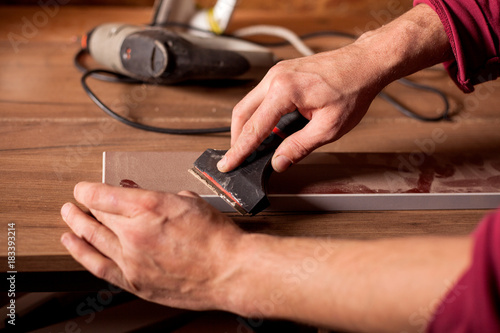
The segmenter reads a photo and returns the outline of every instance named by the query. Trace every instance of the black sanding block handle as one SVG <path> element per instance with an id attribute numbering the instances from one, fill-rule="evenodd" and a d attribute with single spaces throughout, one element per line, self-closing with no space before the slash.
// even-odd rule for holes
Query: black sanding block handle
<path id="1" fill-rule="evenodd" d="M 272 132 L 252 154 L 236 169 L 227 173 L 221 173 L 217 168 L 217 163 L 225 155 L 226 151 L 210 149 L 206 150 L 195 162 L 192 171 L 195 176 L 201 180 L 239 212 L 243 214 L 255 215 L 270 205 L 266 195 L 267 191 L 267 182 L 272 171 L 271 160 L 274 152 L 281 142 L 288 136 L 302 129 L 309 121 L 300 114 L 297 110 L 282 117 Z"/>
<path id="2" fill-rule="evenodd" d="M 279 136 L 283 139 L 292 134 L 300 130 L 308 124 L 309 120 L 302 116 L 302 114 L 296 109 L 294 112 L 284 115 L 280 120 L 273 131 L 273 132 Z"/>
<path id="3" fill-rule="evenodd" d="M 302 116 L 298 110 L 296 110 L 291 113 L 287 114 L 283 116 L 275 127 L 272 132 L 261 144 L 249 157 L 246 161 L 249 162 L 253 161 L 257 154 L 261 155 L 265 152 L 273 151 L 277 149 L 277 148 L 285 138 L 302 129 L 309 122 L 306 118 Z"/>

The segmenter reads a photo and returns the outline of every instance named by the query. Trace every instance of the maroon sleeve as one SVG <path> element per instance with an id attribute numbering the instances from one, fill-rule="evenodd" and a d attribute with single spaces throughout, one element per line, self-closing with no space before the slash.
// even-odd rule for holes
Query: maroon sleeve
<path id="1" fill-rule="evenodd" d="M 471 266 L 447 295 L 436 311 L 427 332 L 500 332 L 500 209 L 485 218 L 474 232 L 474 248 Z"/>
<path id="2" fill-rule="evenodd" d="M 444 64 L 449 74 L 460 88 L 465 92 L 472 92 L 475 85 L 486 81 L 495 80 L 500 74 L 500 0 L 414 0 L 414 5 L 424 3 L 432 7 L 439 16 L 447 34 L 454 54 L 455 59 Z"/>

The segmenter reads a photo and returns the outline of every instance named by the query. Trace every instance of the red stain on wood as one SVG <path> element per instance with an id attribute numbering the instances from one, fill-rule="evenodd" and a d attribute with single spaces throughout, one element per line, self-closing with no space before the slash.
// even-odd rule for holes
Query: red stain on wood
<path id="1" fill-rule="evenodd" d="M 120 181 L 120 186 L 126 188 L 141 188 L 138 184 L 131 180 L 127 179 L 124 179 Z"/>

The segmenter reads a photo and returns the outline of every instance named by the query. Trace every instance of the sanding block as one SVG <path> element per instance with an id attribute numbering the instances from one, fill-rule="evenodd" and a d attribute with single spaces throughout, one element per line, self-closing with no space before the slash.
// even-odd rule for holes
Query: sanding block
<path id="1" fill-rule="evenodd" d="M 297 110 L 282 117 L 272 132 L 252 154 L 238 167 L 234 170 L 226 173 L 219 172 L 217 165 L 227 151 L 210 149 L 206 150 L 194 163 L 193 168 L 189 170 L 193 175 L 199 179 L 228 203 L 237 211 L 243 215 L 249 214 L 252 215 L 257 214 L 269 206 L 269 201 L 267 197 L 267 185 L 269 177 L 272 171 L 271 160 L 276 149 L 279 145 L 286 137 L 303 128 L 309 121 L 300 114 Z"/>

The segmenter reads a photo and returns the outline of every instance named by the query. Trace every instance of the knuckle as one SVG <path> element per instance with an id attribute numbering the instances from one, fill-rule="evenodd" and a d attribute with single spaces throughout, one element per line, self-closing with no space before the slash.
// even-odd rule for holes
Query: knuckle
<path id="1" fill-rule="evenodd" d="M 292 90 L 293 86 L 293 80 L 294 76 L 287 72 L 283 72 L 285 73 L 280 73 L 276 75 L 271 83 L 270 88 L 271 91 L 278 92 L 288 92 Z"/>
<path id="2" fill-rule="evenodd" d="M 304 89 L 305 87 L 303 82 L 298 81 L 297 77 L 294 73 L 286 72 L 276 76 L 270 85 L 269 89 L 271 98 L 281 104 L 283 100 L 287 100 L 291 101 L 294 105 L 303 104 L 304 96 Z M 280 110 L 279 109 L 275 111 L 281 116 L 290 111 L 292 111 L 288 109 Z"/>
<path id="3" fill-rule="evenodd" d="M 158 212 L 158 211 L 161 206 L 163 201 L 160 193 L 148 191 L 143 195 L 140 202 L 139 209 L 141 212 L 143 211 Z"/>
<path id="4" fill-rule="evenodd" d="M 293 62 L 290 60 L 283 60 L 279 62 L 272 67 L 270 69 L 268 72 L 269 76 L 274 77 L 288 71 L 290 66 Z"/>
<path id="5" fill-rule="evenodd" d="M 200 196 L 196 193 L 191 191 L 185 190 L 178 192 L 179 197 L 180 196 L 188 197 L 197 198 Z"/>
<path id="6" fill-rule="evenodd" d="M 65 218 L 67 221 L 71 222 L 75 220 L 76 216 L 76 206 L 72 204 L 69 207 L 69 209 Z"/>
<path id="7" fill-rule="evenodd" d="M 249 121 L 245 123 L 242 130 L 246 135 L 254 137 L 258 137 L 259 135 L 259 129 L 258 124 L 252 121 Z"/>
<path id="8" fill-rule="evenodd" d="M 287 137 L 287 145 L 289 146 L 290 150 L 292 153 L 291 157 L 292 163 L 296 163 L 297 162 L 305 156 L 309 154 L 313 149 L 306 145 L 300 141 L 293 137 L 289 137 L 288 139 Z"/>
<path id="9" fill-rule="evenodd" d="M 99 242 L 99 238 L 100 236 L 99 231 L 99 227 L 95 226 L 90 226 L 87 231 L 84 237 L 88 243 L 93 244 L 95 244 Z"/>
<path id="10" fill-rule="evenodd" d="M 236 156 L 240 157 L 242 156 L 246 156 L 256 149 L 260 143 L 267 135 L 259 125 L 252 122 L 247 122 L 244 126 L 242 132 L 241 139 L 231 148 L 230 152 L 232 157 Z"/>
<path id="11" fill-rule="evenodd" d="M 241 101 L 233 107 L 232 115 L 232 119 L 235 120 L 240 120 L 244 119 L 244 116 L 245 106 L 243 103 L 243 101 Z"/>
<path id="12" fill-rule="evenodd" d="M 85 203 L 94 203 L 99 201 L 100 194 L 95 184 L 93 184 L 88 187 L 88 189 L 83 194 L 83 198 Z"/>
<path id="13" fill-rule="evenodd" d="M 281 61 L 270 68 L 265 76 L 265 80 L 267 78 L 272 78 L 274 77 L 282 71 L 283 65 L 283 61 Z"/>
<path id="14" fill-rule="evenodd" d="M 105 263 L 101 261 L 100 261 L 96 263 L 95 263 L 91 270 L 94 275 L 99 278 L 104 280 L 111 281 L 112 277 L 110 271 Z"/>

